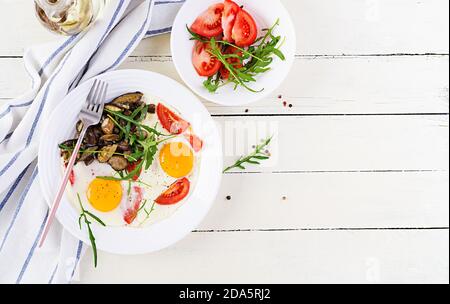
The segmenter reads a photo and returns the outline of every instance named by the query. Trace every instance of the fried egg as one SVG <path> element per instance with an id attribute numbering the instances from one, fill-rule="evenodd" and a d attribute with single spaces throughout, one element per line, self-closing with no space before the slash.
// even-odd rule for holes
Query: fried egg
<path id="1" fill-rule="evenodd" d="M 194 164 L 194 154 L 192 148 L 186 144 L 180 141 L 176 141 L 165 144 L 161 149 L 159 156 L 159 160 L 161 167 L 164 172 L 170 176 L 175 178 L 179 178 L 187 176 L 192 171 Z"/>
<path id="2" fill-rule="evenodd" d="M 191 184 L 191 190 L 195 185 L 201 156 L 201 152 L 195 152 L 183 135 L 179 135 L 162 143 L 158 146 L 158 151 L 151 166 L 140 174 L 138 181 L 123 181 L 110 179 L 119 175 L 110 165 L 96 161 L 87 166 L 81 161 L 74 166 L 74 181 L 72 185 L 68 185 L 67 192 L 70 201 L 77 210 L 81 211 L 77 197 L 79 193 L 83 208 L 97 216 L 108 226 L 123 227 L 145 227 L 169 217 L 185 203 L 186 199 L 175 205 L 159 205 L 154 202 L 156 198 L 180 178 L 184 177 L 188 178 Z M 156 114 L 147 114 L 147 118 L 142 123 L 156 129 L 163 134 L 167 134 L 159 122 Z M 156 99 L 151 100 L 145 95 L 146 103 L 159 103 Z"/>
<path id="3" fill-rule="evenodd" d="M 121 183 L 119 181 L 107 180 L 99 178 L 95 178 L 89 185 L 86 194 L 88 200 L 94 209 L 103 212 L 109 212 L 117 208 L 121 201 L 123 196 L 123 192 Z"/>

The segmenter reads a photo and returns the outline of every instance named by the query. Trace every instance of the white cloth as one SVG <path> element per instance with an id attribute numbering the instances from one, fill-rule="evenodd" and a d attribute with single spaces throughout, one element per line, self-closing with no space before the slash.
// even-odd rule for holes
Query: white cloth
<path id="1" fill-rule="evenodd" d="M 87 246 L 73 237 L 55 222 L 43 247 L 38 250 L 37 243 L 42 231 L 48 212 L 48 207 L 41 194 L 36 160 L 40 137 L 46 134 L 40 134 L 54 108 L 66 96 L 69 91 L 87 79 L 107 71 L 116 69 L 135 48 L 141 39 L 170 31 L 175 16 L 184 1 L 170 0 L 108 0 L 101 15 L 88 31 L 53 43 L 33 47 L 25 52 L 24 59 L 26 69 L 32 79 L 32 89 L 24 95 L 5 104 L 0 105 L 0 283 L 68 283 L 76 278 L 79 262 Z"/>

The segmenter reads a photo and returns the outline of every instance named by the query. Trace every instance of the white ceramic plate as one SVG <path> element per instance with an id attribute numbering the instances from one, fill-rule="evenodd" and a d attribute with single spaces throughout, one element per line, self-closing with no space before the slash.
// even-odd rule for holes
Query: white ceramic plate
<path id="1" fill-rule="evenodd" d="M 135 70 L 122 70 L 103 74 L 97 78 L 106 81 L 109 85 L 107 101 L 127 92 L 138 91 L 156 96 L 179 111 L 183 117 L 191 123 L 195 132 L 204 140 L 204 144 L 197 182 L 186 202 L 169 218 L 145 228 L 109 227 L 93 226 L 97 247 L 102 250 L 119 254 L 136 254 L 152 252 L 166 247 L 181 239 L 198 226 L 209 210 L 217 194 L 222 174 L 222 149 L 220 135 L 216 126 L 208 112 L 198 99 L 189 90 L 178 83 L 164 76 L 151 72 Z M 54 111 L 44 131 L 39 149 L 38 165 L 41 185 L 46 201 L 50 203 L 55 194 L 62 177 L 58 144 L 73 136 L 77 116 L 93 83 L 93 78 L 71 92 Z M 57 214 L 57 218 L 68 231 L 76 237 L 89 244 L 86 229 L 80 230 L 78 226 L 78 212 L 64 196 Z"/>
<path id="2" fill-rule="evenodd" d="M 280 24 L 276 29 L 275 34 L 285 37 L 286 40 L 281 49 L 286 57 L 286 61 L 282 61 L 277 56 L 271 66 L 272 70 L 257 76 L 257 83 L 250 83 L 250 87 L 258 90 L 264 88 L 263 92 L 257 93 L 253 93 L 241 87 L 235 90 L 232 84 L 221 88 L 215 93 L 211 93 L 203 86 L 203 82 L 206 78 L 198 76 L 192 64 L 191 58 L 194 42 L 189 40 L 190 34 L 187 32 L 186 25 L 190 26 L 197 17 L 211 5 L 217 3 L 221 2 L 221 0 L 187 0 L 179 12 L 175 20 L 171 37 L 171 50 L 174 63 L 178 72 L 185 83 L 198 95 L 212 102 L 224 105 L 234 106 L 251 103 L 265 98 L 279 87 L 288 74 L 295 58 L 296 42 L 295 30 L 288 12 L 279 0 L 234 0 L 239 5 L 243 5 L 246 10 L 254 17 L 259 29 L 269 28 L 275 23 L 277 19 L 280 19 Z"/>

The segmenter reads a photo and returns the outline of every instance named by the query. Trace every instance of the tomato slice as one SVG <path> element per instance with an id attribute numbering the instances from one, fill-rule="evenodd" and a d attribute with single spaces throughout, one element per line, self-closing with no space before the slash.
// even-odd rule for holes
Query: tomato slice
<path id="1" fill-rule="evenodd" d="M 186 138 L 189 142 L 191 146 L 194 150 L 196 152 L 200 152 L 203 146 L 203 142 L 197 135 L 193 134 L 186 134 L 185 136 Z"/>
<path id="2" fill-rule="evenodd" d="M 128 203 L 131 204 L 125 211 L 123 216 L 124 220 L 127 224 L 131 224 L 136 218 L 138 214 L 143 198 L 143 192 L 142 188 L 135 186 L 133 188 L 133 197 L 128 199 Z"/>
<path id="3" fill-rule="evenodd" d="M 131 163 L 130 162 L 126 169 L 126 171 L 128 174 L 134 171 L 139 164 L 141 163 L 142 159 L 135 162 Z M 141 168 L 138 173 L 135 174 L 132 179 L 135 181 L 137 181 L 138 180 L 140 175 L 142 171 L 142 168 Z"/>
<path id="4" fill-rule="evenodd" d="M 232 31 L 232 38 L 237 46 L 242 47 L 246 47 L 251 45 L 255 42 L 257 38 L 258 30 L 256 23 L 252 16 L 247 12 L 242 9 L 238 13 Z"/>
<path id="5" fill-rule="evenodd" d="M 172 205 L 177 203 L 184 199 L 188 194 L 189 192 L 190 187 L 190 183 L 188 179 L 187 178 L 183 178 L 178 180 L 174 183 L 163 193 L 155 200 L 156 203 L 162 205 Z"/>
<path id="6" fill-rule="evenodd" d="M 157 116 L 163 127 L 165 129 L 172 134 L 178 135 L 183 133 L 190 125 L 189 122 L 188 122 L 184 120 L 172 111 L 162 104 L 160 102 L 157 106 Z"/>
<path id="7" fill-rule="evenodd" d="M 72 186 L 74 185 L 75 181 L 75 175 L 74 170 L 71 170 L 70 174 L 69 175 L 69 181 Z M 67 168 L 67 164 L 63 165 L 66 167 L 64 168 Z"/>
<path id="8" fill-rule="evenodd" d="M 194 68 L 200 76 L 210 77 L 216 74 L 219 70 L 222 64 L 217 58 L 213 56 L 208 52 L 211 48 L 209 43 L 204 43 L 197 41 L 194 47 L 192 59 Z"/>
<path id="9" fill-rule="evenodd" d="M 234 54 L 239 56 L 242 57 L 243 53 L 239 50 L 234 47 L 230 46 L 228 47 L 227 47 L 223 53 L 224 55 Z M 242 68 L 243 66 L 243 62 L 238 58 L 228 58 L 227 61 L 229 63 L 234 67 L 237 68 Z M 220 74 L 222 79 L 227 80 L 229 77 L 230 73 L 228 69 L 226 67 L 222 66 L 220 69 Z"/>
<path id="10" fill-rule="evenodd" d="M 70 184 L 73 186 L 75 182 L 75 174 L 73 170 L 71 170 L 69 177 Z"/>
<path id="11" fill-rule="evenodd" d="M 190 29 L 197 34 L 205 37 L 210 38 L 218 36 L 222 33 L 223 29 L 222 28 L 222 13 L 224 9 L 224 4 L 218 3 L 219 4 L 212 5 L 195 20 Z"/>
<path id="12" fill-rule="evenodd" d="M 238 13 L 241 9 L 234 1 L 229 0 L 225 0 L 224 5 L 224 10 L 222 16 L 222 25 L 224 37 L 224 40 L 229 42 L 233 42 L 232 35 L 232 30 L 235 23 L 235 20 Z"/>

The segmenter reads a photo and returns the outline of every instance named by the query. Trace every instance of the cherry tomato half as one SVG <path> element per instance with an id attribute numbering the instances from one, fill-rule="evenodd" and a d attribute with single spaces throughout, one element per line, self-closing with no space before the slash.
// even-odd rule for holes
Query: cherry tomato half
<path id="1" fill-rule="evenodd" d="M 200 152 L 203 146 L 203 142 L 197 135 L 193 134 L 186 134 L 185 137 L 189 142 L 191 146 L 195 152 Z"/>
<path id="2" fill-rule="evenodd" d="M 178 180 L 174 183 L 163 193 L 155 200 L 156 203 L 162 205 L 172 205 L 177 203 L 184 199 L 188 194 L 189 192 L 190 187 L 190 183 L 188 179 L 187 178 L 183 178 Z"/>
<path id="3" fill-rule="evenodd" d="M 229 64 L 238 69 L 243 67 L 243 62 L 238 58 L 228 58 L 227 61 Z M 228 46 L 223 53 L 224 55 L 234 54 L 239 56 L 242 57 L 243 53 L 239 50 L 231 46 Z M 222 79 L 227 80 L 229 77 L 230 73 L 228 69 L 226 67 L 222 66 L 220 69 L 220 74 Z"/>
<path id="4" fill-rule="evenodd" d="M 162 104 L 160 102 L 157 106 L 157 116 L 163 127 L 165 129 L 172 134 L 181 134 L 191 125 L 186 121 L 184 120 L 172 111 Z"/>
<path id="5" fill-rule="evenodd" d="M 197 41 L 194 47 L 192 58 L 193 65 L 198 74 L 201 76 L 209 77 L 215 75 L 219 70 L 222 64 L 218 59 L 209 53 L 209 51 L 211 48 L 209 43 L 204 43 Z"/>
<path id="6" fill-rule="evenodd" d="M 207 38 L 210 38 L 218 36 L 222 33 L 223 29 L 222 28 L 222 13 L 224 9 L 224 4 L 218 3 L 219 4 L 212 5 L 195 20 L 190 29 L 197 34 Z"/>
<path id="7" fill-rule="evenodd" d="M 224 10 L 222 16 L 222 25 L 224 37 L 224 40 L 229 42 L 233 42 L 232 35 L 232 30 L 234 26 L 237 14 L 242 9 L 233 1 L 229 0 L 225 0 L 224 5 Z"/>
<path id="8" fill-rule="evenodd" d="M 258 32 L 257 26 L 255 21 L 251 15 L 245 10 L 241 9 L 237 14 L 236 18 L 232 32 L 232 38 L 237 46 L 241 47 L 245 47 L 250 46 L 256 41 Z"/>
<path id="9" fill-rule="evenodd" d="M 134 171 L 139 164 L 141 163 L 142 159 L 135 162 L 129 163 L 126 169 L 126 171 L 128 174 Z M 137 181 L 138 180 L 140 175 L 142 171 L 142 167 L 133 177 L 132 179 L 135 181 Z"/>

